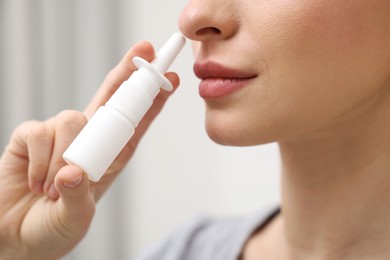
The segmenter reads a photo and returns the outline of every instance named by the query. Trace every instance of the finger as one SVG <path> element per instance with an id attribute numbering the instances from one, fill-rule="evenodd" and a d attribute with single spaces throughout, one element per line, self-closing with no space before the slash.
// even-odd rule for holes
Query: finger
<path id="1" fill-rule="evenodd" d="M 89 182 L 88 178 L 81 169 L 73 165 L 67 165 L 59 170 L 55 178 L 55 186 L 59 193 L 58 216 L 64 232 L 73 232 L 82 237 L 87 230 L 95 211 L 95 202 L 89 190 Z M 75 234 L 70 234 L 74 236 Z"/>
<path id="2" fill-rule="evenodd" d="M 51 144 L 52 133 L 44 127 L 44 123 L 32 120 L 31 121 L 27 121 L 18 126 L 13 133 L 9 144 L 3 156 L 3 158 L 17 169 L 23 168 L 18 172 L 22 172 L 30 189 L 38 193 L 42 191 L 42 182 L 45 178 L 51 155 L 52 143 Z"/>
<path id="3" fill-rule="evenodd" d="M 31 125 L 29 133 L 27 135 L 27 144 L 29 161 L 28 174 L 29 186 L 32 191 L 36 193 L 40 193 L 43 192 L 43 184 L 45 180 L 48 170 L 52 154 L 54 135 L 54 131 L 48 128 L 46 123 L 41 122 L 36 122 Z"/>
<path id="4" fill-rule="evenodd" d="M 40 122 L 33 120 L 30 121 L 28 121 L 24 122 L 17 127 L 13 132 L 9 143 L 6 149 L 6 153 L 5 154 L 7 157 L 8 153 L 10 153 L 17 156 L 18 157 L 24 158 L 28 158 L 28 154 L 27 141 L 28 134 L 32 126 Z"/>
<path id="5" fill-rule="evenodd" d="M 55 130 L 55 140 L 51 158 L 47 175 L 44 184 L 44 192 L 54 199 L 58 197 L 58 194 L 55 188 L 54 181 L 55 176 L 59 170 L 61 168 L 67 164 L 64 160 L 62 156 L 63 153 L 85 125 L 87 121 L 83 113 L 76 111 L 70 110 L 66 110 L 57 115 L 50 123 L 54 125 L 53 127 Z"/>
<path id="6" fill-rule="evenodd" d="M 154 50 L 152 46 L 149 42 L 144 41 L 137 44 L 130 49 L 119 63 L 107 76 L 103 82 L 100 88 L 89 104 L 84 111 L 84 113 L 88 119 L 92 116 L 95 111 L 107 101 L 122 83 L 128 79 L 133 72 L 137 69 L 132 61 L 133 57 L 138 56 L 143 58 L 148 61 L 151 61 L 154 57 Z"/>

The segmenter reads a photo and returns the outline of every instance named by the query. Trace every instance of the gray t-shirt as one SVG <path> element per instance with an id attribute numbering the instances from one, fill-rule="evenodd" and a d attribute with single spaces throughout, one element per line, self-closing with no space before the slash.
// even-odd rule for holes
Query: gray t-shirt
<path id="1" fill-rule="evenodd" d="M 141 253 L 136 259 L 139 260 L 238 260 L 245 244 L 254 231 L 262 227 L 279 212 L 279 208 L 275 206 L 269 206 L 252 215 L 244 217 L 234 217 L 214 219 L 207 217 L 196 217 L 180 226 L 165 240 Z"/>

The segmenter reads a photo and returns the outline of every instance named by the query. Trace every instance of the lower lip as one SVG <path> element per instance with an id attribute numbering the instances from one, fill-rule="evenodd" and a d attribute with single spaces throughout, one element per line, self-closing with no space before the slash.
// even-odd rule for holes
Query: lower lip
<path id="1" fill-rule="evenodd" d="M 202 98 L 208 99 L 212 99 L 221 98 L 229 95 L 241 89 L 247 85 L 253 78 L 207 78 L 209 79 L 204 79 L 200 82 L 199 89 L 199 93 Z"/>

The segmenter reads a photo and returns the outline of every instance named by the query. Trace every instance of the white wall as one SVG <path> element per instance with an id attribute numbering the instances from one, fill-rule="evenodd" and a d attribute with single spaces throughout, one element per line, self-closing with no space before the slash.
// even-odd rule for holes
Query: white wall
<path id="1" fill-rule="evenodd" d="M 189 43 L 171 68 L 178 72 L 182 81 L 181 87 L 170 100 L 141 143 L 135 155 L 122 175 L 100 203 L 90 231 L 82 242 L 66 259 L 130 259 L 142 248 L 160 239 L 179 223 L 198 213 L 206 213 L 214 215 L 237 214 L 252 212 L 264 205 L 278 200 L 279 158 L 274 144 L 257 147 L 243 148 L 222 147 L 209 140 L 204 129 L 204 104 L 197 91 L 198 81 L 192 73 L 193 60 Z M 42 82 L 49 81 L 41 92 L 47 97 L 31 99 L 34 95 L 25 97 L 24 105 L 17 108 L 23 111 L 12 118 L 1 117 L 6 121 L 5 128 L 9 129 L 28 116 L 29 103 L 39 101 L 45 103 L 40 114 L 46 117 L 67 106 L 81 109 L 89 99 L 106 72 L 136 41 L 147 39 L 159 48 L 173 32 L 177 31 L 177 16 L 187 1 L 135 0 L 81 0 L 76 1 L 37 1 L 42 8 L 33 19 L 45 18 L 43 43 L 45 47 L 42 51 L 48 57 L 46 63 L 38 63 L 46 67 Z M 0 6 L 1 15 L 7 12 L 9 20 L 21 22 L 18 16 L 23 8 L 25 14 L 31 12 L 31 2 L 27 0 L 5 0 Z M 53 85 L 65 72 L 67 84 L 72 86 L 72 102 L 61 106 L 55 103 L 65 94 Z M 18 86 L 28 84 L 28 77 L 20 77 L 17 85 L 16 75 L 5 82 L 1 81 L 1 102 L 17 95 L 8 84 L 14 83 Z M 78 69 L 67 70 L 69 66 L 62 65 L 59 50 L 60 44 L 66 55 L 74 55 L 67 64 L 76 64 Z M 22 24 L 11 33 L 21 37 L 25 36 L 26 25 Z M 0 38 L 9 37 L 11 32 L 3 25 Z M 12 61 L 12 53 L 3 49 L 4 59 Z M 67 37 L 76 37 L 70 44 L 63 44 Z M 52 59 L 49 52 L 58 55 L 58 64 Z M 13 36 L 7 46 L 11 51 Z M 66 49 L 72 47 L 73 51 L 67 54 Z M 31 69 L 25 68 L 23 72 L 30 73 Z M 10 134 L 8 129 L 1 137 Z M 56 31 L 60 23 L 62 30 Z M 16 106 L 11 100 L 9 106 Z"/>

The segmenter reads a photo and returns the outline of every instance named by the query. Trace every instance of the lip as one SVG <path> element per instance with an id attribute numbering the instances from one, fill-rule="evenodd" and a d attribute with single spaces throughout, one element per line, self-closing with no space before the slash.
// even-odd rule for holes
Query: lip
<path id="1" fill-rule="evenodd" d="M 229 95 L 239 90 L 248 85 L 251 80 L 257 77 L 257 74 L 242 71 L 224 66 L 218 63 L 209 61 L 202 63 L 198 62 L 194 64 L 194 70 L 195 74 L 201 81 L 199 85 L 199 93 L 202 98 L 208 99 L 212 99 L 221 98 Z"/>

